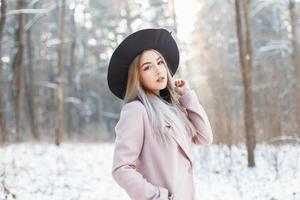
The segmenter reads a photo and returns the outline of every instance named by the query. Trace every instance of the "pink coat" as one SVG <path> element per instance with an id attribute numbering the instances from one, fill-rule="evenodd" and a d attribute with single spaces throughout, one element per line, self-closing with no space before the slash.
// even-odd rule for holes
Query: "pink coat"
<path id="1" fill-rule="evenodd" d="M 203 108 L 200 104 L 194 91 L 189 89 L 185 94 L 178 99 L 180 103 L 187 111 L 188 117 L 195 127 L 197 131 L 197 136 L 192 138 L 186 134 L 180 134 L 173 131 L 167 123 L 164 130 L 166 134 L 169 134 L 173 139 L 169 145 L 164 145 L 156 141 L 151 130 L 151 126 L 145 108 L 141 102 L 135 101 L 125 104 L 122 109 L 120 119 L 115 128 L 116 134 L 115 147 L 113 160 L 112 175 L 115 180 L 127 193 L 132 200 L 195 200 L 195 193 L 193 175 L 193 165 L 191 153 L 192 144 L 211 144 L 213 140 L 212 130 L 207 116 Z"/>

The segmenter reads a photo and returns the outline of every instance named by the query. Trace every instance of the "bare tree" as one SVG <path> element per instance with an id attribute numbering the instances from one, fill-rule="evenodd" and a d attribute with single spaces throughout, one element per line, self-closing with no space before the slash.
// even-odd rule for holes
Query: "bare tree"
<path id="1" fill-rule="evenodd" d="M 177 18 L 175 10 L 175 4 L 174 0 L 170 0 L 168 1 L 169 3 L 169 8 L 171 15 L 170 13 L 172 20 L 173 18 L 174 24 L 174 31 L 175 33 L 176 34 L 172 35 L 176 37 L 178 32 L 177 27 Z"/>
<path id="2" fill-rule="evenodd" d="M 244 115 L 246 138 L 246 143 L 248 155 L 248 166 L 251 167 L 255 166 L 254 150 L 256 141 L 255 132 L 254 120 L 253 113 L 253 106 L 252 75 L 252 64 L 251 41 L 250 35 L 249 16 L 249 0 L 242 0 L 244 1 L 235 0 L 236 17 L 237 35 L 239 43 L 239 49 L 241 69 L 244 89 Z M 242 3 L 243 9 L 241 13 L 241 7 L 240 3 Z M 243 27 L 242 19 L 243 19 L 244 23 Z M 242 13 L 244 14 L 242 18 Z"/>
<path id="3" fill-rule="evenodd" d="M 298 40 L 297 21 L 296 8 L 295 1 L 293 0 L 289 0 L 289 10 L 291 27 L 292 37 L 292 46 L 293 50 L 292 55 L 292 60 L 294 67 L 295 76 L 296 84 L 296 122 L 298 134 L 299 137 L 300 135 L 300 68 L 299 49 Z"/>
<path id="4" fill-rule="evenodd" d="M 2 89 L 0 84 L 0 144 L 4 142 L 5 140 L 5 118 L 3 94 Z M 1 11 L 0 28 L 0 58 L 2 57 L 2 41 L 5 24 L 6 16 L 6 2 L 5 0 L 1 0 Z M 0 59 L 0 76 L 1 78 L 2 64 L 2 60 Z"/>
<path id="5" fill-rule="evenodd" d="M 35 112 L 35 108 L 33 100 L 35 97 L 34 88 L 34 84 L 33 82 L 34 78 L 33 61 L 32 63 L 33 56 L 33 52 L 32 37 L 31 30 L 32 29 L 28 28 L 26 36 L 27 42 L 27 50 L 28 62 L 27 66 L 25 70 L 25 97 L 27 102 L 28 108 L 27 112 L 26 112 L 29 116 L 29 122 L 31 133 L 33 137 L 34 140 L 39 140 L 39 136 L 37 133 L 36 117 Z"/>
<path id="6" fill-rule="evenodd" d="M 76 58 L 75 53 L 77 42 L 76 40 L 77 36 L 75 20 L 75 8 L 74 8 L 71 13 L 71 22 L 70 26 L 71 32 L 71 44 L 69 64 L 68 73 L 67 75 L 68 79 L 68 89 L 67 93 L 68 97 L 73 97 L 75 94 L 75 90 L 74 79 L 76 67 Z M 74 121 L 72 117 L 75 113 L 74 106 L 73 108 L 72 104 L 68 103 L 66 107 L 66 111 L 67 117 L 66 121 L 67 125 L 68 131 L 73 131 L 74 123 Z"/>
<path id="7" fill-rule="evenodd" d="M 63 98 L 64 100 L 63 93 L 64 72 L 64 29 L 65 9 L 65 0 L 62 0 L 61 12 L 60 17 L 60 27 L 59 32 L 60 44 L 58 48 L 58 68 L 56 92 L 56 118 L 55 137 L 55 141 L 56 145 L 60 145 L 64 130 L 63 125 Z"/>
<path id="8" fill-rule="evenodd" d="M 24 13 L 20 12 L 18 15 L 19 26 L 16 32 L 16 40 L 18 45 L 18 49 L 13 66 L 14 78 L 12 81 L 13 96 L 14 102 L 14 106 L 16 125 L 17 141 L 20 141 L 20 125 L 22 108 L 24 81 L 24 36 L 25 34 L 24 29 L 25 21 L 25 17 Z M 18 8 L 20 9 L 24 9 L 25 7 L 25 0 L 18 0 Z"/>

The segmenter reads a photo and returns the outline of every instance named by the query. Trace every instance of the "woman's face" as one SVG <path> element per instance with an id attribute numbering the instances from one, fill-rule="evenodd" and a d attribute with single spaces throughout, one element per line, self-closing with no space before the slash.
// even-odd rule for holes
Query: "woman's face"
<path id="1" fill-rule="evenodd" d="M 160 55 L 156 52 L 152 50 L 146 50 L 142 55 L 140 59 L 139 71 L 141 84 L 143 85 L 145 89 L 159 95 L 159 91 L 163 89 L 167 86 L 167 73 L 166 64 Z"/>

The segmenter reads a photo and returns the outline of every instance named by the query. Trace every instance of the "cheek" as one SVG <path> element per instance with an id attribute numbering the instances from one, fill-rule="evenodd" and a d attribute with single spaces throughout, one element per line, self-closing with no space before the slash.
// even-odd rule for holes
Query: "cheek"
<path id="1" fill-rule="evenodd" d="M 143 72 L 145 73 L 142 73 L 140 77 L 140 81 L 143 86 L 147 88 L 151 87 L 153 84 L 153 80 L 154 82 L 152 75 L 151 77 L 151 73 Z"/>
<path id="2" fill-rule="evenodd" d="M 140 81 L 143 86 L 147 86 L 147 83 L 150 81 L 148 79 L 150 78 L 146 75 L 148 74 L 144 72 L 142 72 L 140 76 Z"/>

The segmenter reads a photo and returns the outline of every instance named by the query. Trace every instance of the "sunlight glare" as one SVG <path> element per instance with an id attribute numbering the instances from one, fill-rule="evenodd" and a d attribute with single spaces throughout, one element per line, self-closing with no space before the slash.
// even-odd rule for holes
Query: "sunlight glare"
<path id="1" fill-rule="evenodd" d="M 176 16 L 177 18 L 177 22 L 178 38 L 182 41 L 189 43 L 191 42 L 191 34 L 195 28 L 196 16 L 198 8 L 197 5 L 197 1 L 195 0 L 184 0 L 186 1 L 178 0 L 174 0 Z"/>

